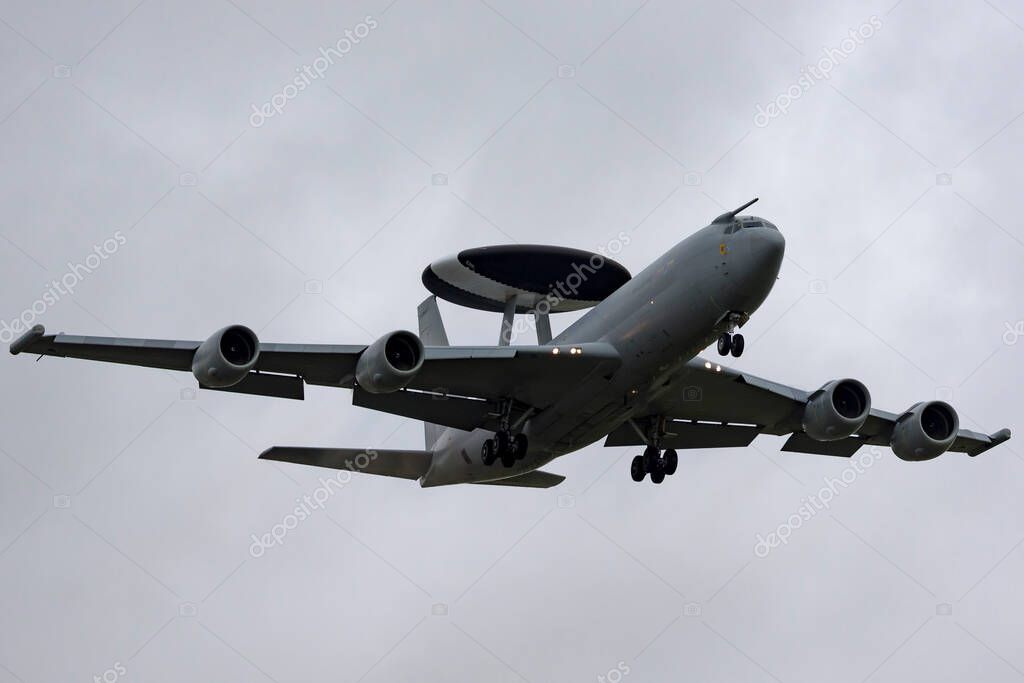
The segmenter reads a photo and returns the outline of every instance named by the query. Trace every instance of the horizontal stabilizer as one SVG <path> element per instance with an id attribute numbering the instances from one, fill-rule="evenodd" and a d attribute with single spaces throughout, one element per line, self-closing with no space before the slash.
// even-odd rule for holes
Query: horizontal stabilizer
<path id="1" fill-rule="evenodd" d="M 566 477 L 538 470 L 537 470 L 524 474 L 503 479 L 475 483 L 490 485 L 522 487 L 539 488 L 551 488 L 561 483 Z"/>
<path id="2" fill-rule="evenodd" d="M 308 447 L 272 447 L 262 453 L 259 457 L 263 459 L 335 469 L 345 469 L 356 472 L 409 479 L 417 479 L 425 474 L 431 463 L 432 455 L 431 451 Z"/>

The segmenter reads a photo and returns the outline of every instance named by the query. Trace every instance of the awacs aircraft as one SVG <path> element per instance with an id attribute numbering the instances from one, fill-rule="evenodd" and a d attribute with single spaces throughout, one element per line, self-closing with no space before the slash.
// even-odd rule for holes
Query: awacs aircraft
<path id="1" fill-rule="evenodd" d="M 201 388 L 301 400 L 305 384 L 351 389 L 354 405 L 425 421 L 425 450 L 375 450 L 321 447 L 273 447 L 260 458 L 418 480 L 422 487 L 466 483 L 545 488 L 559 484 L 565 477 L 538 470 L 547 462 L 604 438 L 604 445 L 645 447 L 631 462 L 631 479 L 659 484 L 678 469 L 677 449 L 748 446 L 758 434 L 789 435 L 783 451 L 849 457 L 865 444 L 889 446 L 904 461 L 926 461 L 950 450 L 975 456 L 1011 438 L 1007 428 L 989 435 L 961 429 L 956 411 L 944 401 L 920 401 L 899 414 L 874 409 L 868 389 L 855 379 L 835 379 L 810 392 L 731 369 L 696 355 L 716 340 L 719 355 L 741 356 L 745 345 L 740 328 L 765 300 L 777 279 L 786 243 L 776 226 L 762 218 L 739 215 L 754 199 L 681 241 L 635 277 L 601 254 L 556 247 L 504 246 L 470 249 L 430 264 L 423 273 L 423 284 L 434 294 L 419 306 L 419 333 L 394 331 L 367 345 L 263 344 L 249 328 L 232 324 L 202 342 L 49 335 L 38 325 L 11 344 L 10 352 L 80 358 L 192 372 Z M 449 346 L 435 297 L 503 314 L 498 346 Z M 510 337 L 516 313 L 534 315 L 538 345 L 512 345 Z M 591 308 L 557 337 L 551 338 L 549 313 Z"/>

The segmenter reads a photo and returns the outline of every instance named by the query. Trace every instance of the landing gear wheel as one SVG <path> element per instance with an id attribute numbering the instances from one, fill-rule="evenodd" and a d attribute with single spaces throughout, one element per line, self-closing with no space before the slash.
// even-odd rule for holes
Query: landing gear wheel
<path id="1" fill-rule="evenodd" d="M 634 482 L 640 482 L 644 479 L 646 472 L 644 465 L 644 459 L 642 455 L 637 455 L 632 460 L 630 470 L 631 477 Z"/>
<path id="2" fill-rule="evenodd" d="M 497 431 L 493 438 L 498 456 L 502 457 L 505 452 L 509 450 L 510 442 L 510 437 L 508 433 L 503 431 Z"/>
<path id="3" fill-rule="evenodd" d="M 483 464 L 489 466 L 495 462 L 497 454 L 495 443 L 493 439 L 488 439 L 483 442 L 481 449 L 481 455 Z"/>
<path id="4" fill-rule="evenodd" d="M 718 353 L 722 356 L 727 356 L 730 352 L 733 346 L 732 336 L 727 333 L 723 333 L 718 337 L 717 347 Z"/>
<path id="5" fill-rule="evenodd" d="M 665 471 L 659 468 L 651 473 L 651 481 L 655 484 L 661 484 L 664 480 L 666 475 Z"/>
<path id="6" fill-rule="evenodd" d="M 673 449 L 667 449 L 664 454 L 664 473 L 669 476 L 673 475 L 676 472 L 678 464 L 678 457 L 677 452 Z"/>
<path id="7" fill-rule="evenodd" d="M 514 459 L 517 461 L 522 460 L 526 456 L 528 448 L 528 439 L 525 434 L 519 433 L 512 438 L 511 448 L 514 454 Z"/>
<path id="8" fill-rule="evenodd" d="M 500 457 L 503 466 L 507 468 L 511 468 L 515 463 L 515 454 L 512 450 L 511 447 L 507 447 L 505 451 L 501 453 Z"/>
<path id="9" fill-rule="evenodd" d="M 740 334 L 734 334 L 731 341 L 732 346 L 731 351 L 732 356 L 737 358 L 742 355 L 744 348 L 744 337 Z"/>
<path id="10" fill-rule="evenodd" d="M 642 456 L 643 464 L 645 472 L 653 473 L 656 469 L 660 453 L 656 447 L 648 446 L 645 450 Z"/>

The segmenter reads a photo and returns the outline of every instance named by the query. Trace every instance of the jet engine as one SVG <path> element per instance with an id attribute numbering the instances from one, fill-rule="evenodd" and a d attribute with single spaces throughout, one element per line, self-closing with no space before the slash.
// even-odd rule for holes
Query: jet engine
<path id="1" fill-rule="evenodd" d="M 895 454 L 904 461 L 925 461 L 937 457 L 949 449 L 956 437 L 959 429 L 959 421 L 957 413 L 949 404 L 939 401 L 917 403 L 911 408 L 897 421 L 892 434 L 890 445 Z"/>
<path id="2" fill-rule="evenodd" d="M 232 325 L 219 330 L 200 345 L 193 356 L 192 371 L 201 386 L 219 388 L 229 387 L 241 382 L 255 365 L 259 355 L 259 340 L 253 331 L 243 325 Z"/>
<path id="3" fill-rule="evenodd" d="M 871 405 L 870 395 L 866 387 L 859 381 L 852 379 L 844 379 L 830 381 L 811 395 L 804 410 L 802 425 L 806 434 L 813 439 L 820 441 L 832 441 L 848 437 L 857 432 L 867 419 Z"/>
<path id="4" fill-rule="evenodd" d="M 422 367 L 425 353 L 423 344 L 417 335 L 407 331 L 399 330 L 382 336 L 363 351 L 356 364 L 355 377 L 360 388 L 375 394 L 390 393 L 400 390 L 410 383 Z"/>

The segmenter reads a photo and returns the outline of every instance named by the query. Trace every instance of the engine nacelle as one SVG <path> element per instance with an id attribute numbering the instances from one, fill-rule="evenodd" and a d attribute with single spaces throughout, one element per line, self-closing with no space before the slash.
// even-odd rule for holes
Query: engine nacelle
<path id="1" fill-rule="evenodd" d="M 400 330 L 385 335 L 373 343 L 362 352 L 356 364 L 355 377 L 359 387 L 371 393 L 379 394 L 395 392 L 407 386 L 421 369 L 424 358 L 424 347 L 419 337 L 411 332 Z"/>
<path id="2" fill-rule="evenodd" d="M 857 432 L 867 419 L 871 405 L 870 393 L 862 383 L 853 379 L 842 379 L 829 382 L 811 395 L 804 410 L 802 425 L 806 434 L 813 439 L 820 441 L 832 441 L 848 437 Z"/>
<path id="3" fill-rule="evenodd" d="M 255 365 L 259 355 L 259 341 L 254 332 L 247 327 L 240 325 L 232 325 L 219 330 L 201 344 L 194 354 L 191 370 L 201 386 L 219 388 L 229 387 L 241 382 Z"/>
<path id="4" fill-rule="evenodd" d="M 925 461 L 937 457 L 949 449 L 956 437 L 959 429 L 959 420 L 956 411 L 947 403 L 939 401 L 917 403 L 898 421 L 893 430 L 890 445 L 895 454 L 904 461 Z"/>

